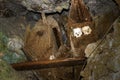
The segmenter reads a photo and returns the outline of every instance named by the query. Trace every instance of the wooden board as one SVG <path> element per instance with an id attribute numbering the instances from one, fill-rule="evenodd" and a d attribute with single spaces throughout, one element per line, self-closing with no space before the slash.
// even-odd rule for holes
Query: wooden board
<path id="1" fill-rule="evenodd" d="M 65 67 L 75 66 L 80 65 L 84 65 L 82 64 L 86 63 L 86 58 L 67 58 L 69 59 L 65 59 L 53 60 L 39 61 L 25 62 L 19 63 L 11 64 L 14 69 L 17 70 L 21 71 L 24 70 L 34 70 L 39 69 L 52 68 Z"/>

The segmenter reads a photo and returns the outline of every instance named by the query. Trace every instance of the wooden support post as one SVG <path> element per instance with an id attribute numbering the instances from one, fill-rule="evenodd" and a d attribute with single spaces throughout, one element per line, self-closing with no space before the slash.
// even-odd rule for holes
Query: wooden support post
<path id="1" fill-rule="evenodd" d="M 75 80 L 75 66 L 72 67 L 73 76 L 73 80 Z"/>
<path id="2" fill-rule="evenodd" d="M 89 12 L 83 1 L 84 0 L 71 0 L 71 4 L 69 16 L 70 19 L 74 21 L 72 22 L 78 23 L 87 22 L 91 22 L 91 17 Z"/>
<path id="3" fill-rule="evenodd" d="M 69 58 L 67 59 L 54 60 L 42 61 L 37 61 L 27 62 L 17 63 L 11 64 L 14 69 L 19 71 L 26 70 L 34 70 L 39 69 L 52 68 L 56 68 L 64 66 L 65 67 L 73 66 L 80 65 L 84 64 L 86 61 L 86 59 L 84 58 L 79 59 L 81 58 Z"/>

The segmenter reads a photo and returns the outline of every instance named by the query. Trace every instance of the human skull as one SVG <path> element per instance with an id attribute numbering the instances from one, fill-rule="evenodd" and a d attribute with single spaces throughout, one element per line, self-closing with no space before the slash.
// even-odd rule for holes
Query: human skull
<path id="1" fill-rule="evenodd" d="M 77 38 L 82 36 L 82 29 L 80 28 L 74 28 L 73 31 L 73 35 Z"/>
<path id="2" fill-rule="evenodd" d="M 54 60 L 56 57 L 54 55 L 50 55 L 49 60 Z"/>
<path id="3" fill-rule="evenodd" d="M 90 27 L 88 26 L 84 26 L 83 28 L 82 26 L 82 32 L 85 34 L 83 35 L 87 35 L 91 34 L 92 31 Z"/>

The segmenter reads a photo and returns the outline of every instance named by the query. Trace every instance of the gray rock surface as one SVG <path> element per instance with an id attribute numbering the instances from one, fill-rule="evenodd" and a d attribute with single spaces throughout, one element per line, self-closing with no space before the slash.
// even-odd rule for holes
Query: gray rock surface
<path id="1" fill-rule="evenodd" d="M 16 71 L 11 68 L 11 66 L 4 61 L 0 59 L 0 80 L 25 80 L 27 79 L 23 76 L 22 76 L 16 72 Z"/>
<path id="2" fill-rule="evenodd" d="M 115 9 L 116 5 L 114 1 L 112 0 L 84 0 L 84 1 L 86 5 L 86 7 L 87 5 L 89 10 L 90 10 L 92 16 L 99 15 L 100 15 L 107 12 Z"/>
<path id="3" fill-rule="evenodd" d="M 37 12 L 52 13 L 59 12 L 63 12 L 61 11 L 65 9 L 68 10 L 70 5 L 70 0 L 4 0 L 4 2 L 7 2 L 6 7 L 8 8 L 12 11 L 17 14 L 23 15 L 27 13 L 26 9 L 32 11 Z M 86 5 L 90 11 L 92 16 L 99 15 L 100 15 L 111 10 L 115 10 L 115 7 L 117 7 L 114 1 L 112 0 L 83 0 Z M 117 0 L 115 1 L 119 4 L 120 3 L 119 0 Z M 1 3 L 3 0 L 0 1 Z"/>
<path id="4" fill-rule="evenodd" d="M 20 4 L 27 8 L 29 10 L 31 10 L 37 12 L 51 13 L 56 12 L 60 12 L 64 9 L 68 9 L 69 7 L 69 1 L 71 0 L 9 0 L 9 1 Z"/>
<path id="5" fill-rule="evenodd" d="M 60 12 L 64 9 L 69 9 L 70 1 L 71 0 L 22 0 L 21 3 L 24 7 L 25 6 L 28 10 L 31 10 L 39 12 L 51 13 L 52 12 Z M 89 11 L 90 9 L 91 15 L 95 16 L 93 15 L 99 15 L 103 13 L 103 12 L 107 12 L 111 10 L 114 10 L 116 6 L 115 2 L 112 0 L 83 0 L 85 3 L 87 7 L 88 5 Z M 117 2 L 119 2 L 118 0 Z"/>
<path id="6" fill-rule="evenodd" d="M 60 12 L 64 9 L 68 9 L 69 7 L 69 0 L 23 0 L 22 2 L 22 6 L 23 5 L 29 10 L 33 10 L 34 11 L 47 13 L 56 12 Z"/>
<path id="7" fill-rule="evenodd" d="M 119 80 L 120 78 L 119 74 L 120 76 L 120 36 L 119 38 L 120 32 L 120 28 L 119 30 L 120 24 L 120 18 L 113 24 L 114 28 L 114 32 L 109 34 L 101 44 L 95 51 L 92 56 L 89 57 L 88 62 L 83 72 L 81 73 L 84 78 L 81 80 Z M 90 43 L 88 47 L 94 47 L 93 42 L 91 45 Z M 89 51 L 92 51 L 93 49 L 88 48 Z M 97 45 L 97 43 L 94 43 L 95 44 Z"/>

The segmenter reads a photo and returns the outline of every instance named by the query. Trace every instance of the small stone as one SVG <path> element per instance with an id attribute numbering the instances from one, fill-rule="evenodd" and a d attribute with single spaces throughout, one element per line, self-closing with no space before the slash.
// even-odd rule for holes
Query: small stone
<path id="1" fill-rule="evenodd" d="M 9 49 L 13 51 L 20 50 L 23 46 L 24 44 L 22 39 L 18 38 L 9 38 L 7 45 L 8 49 Z"/>

